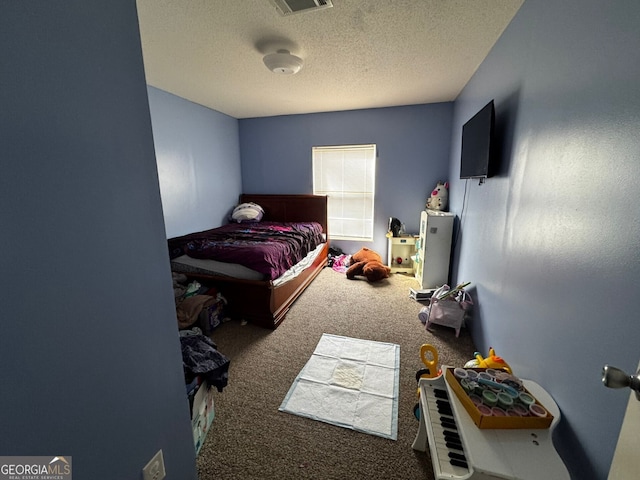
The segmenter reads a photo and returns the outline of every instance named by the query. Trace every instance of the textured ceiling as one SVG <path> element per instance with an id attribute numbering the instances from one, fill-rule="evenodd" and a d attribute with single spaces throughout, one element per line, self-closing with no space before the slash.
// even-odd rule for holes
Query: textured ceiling
<path id="1" fill-rule="evenodd" d="M 245 118 L 454 101 L 525 0 L 333 0 L 333 8 L 299 13 L 285 17 L 281 16 L 268 0 L 137 0 L 145 69 L 148 84 L 236 118 Z M 266 68 L 262 60 L 263 56 L 283 48 L 304 59 L 304 68 L 294 76 L 274 74 Z"/>

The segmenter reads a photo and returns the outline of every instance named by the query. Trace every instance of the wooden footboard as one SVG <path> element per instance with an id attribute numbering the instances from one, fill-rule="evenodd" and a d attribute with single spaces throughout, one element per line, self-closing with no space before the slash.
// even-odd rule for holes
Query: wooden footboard
<path id="1" fill-rule="evenodd" d="M 227 312 L 231 318 L 245 320 L 267 328 L 274 329 L 281 323 L 292 304 L 327 264 L 328 245 L 326 244 L 313 264 L 291 280 L 279 286 L 273 286 L 272 282 L 253 281 L 232 279 L 225 277 L 198 275 L 188 275 L 194 278 L 198 277 L 208 284 L 214 284 L 228 302 Z"/>
<path id="2" fill-rule="evenodd" d="M 273 329 L 283 320 L 291 305 L 327 264 L 328 250 L 328 242 L 316 259 L 314 263 L 298 276 L 294 279 L 274 289 L 272 297 L 272 307 L 274 314 Z"/>
<path id="3" fill-rule="evenodd" d="M 329 242 L 328 237 L 323 249 L 312 264 L 290 281 L 275 287 L 271 281 L 255 281 L 234 279 L 229 277 L 189 274 L 190 277 L 201 279 L 210 285 L 215 285 L 228 302 L 228 313 L 231 318 L 243 319 L 264 327 L 274 329 L 281 323 L 292 304 L 327 264 Z M 288 222 L 303 221 L 315 221 L 320 223 L 327 233 L 327 197 L 311 195 L 260 195 L 242 194 L 239 199 L 240 203 L 253 202 L 261 205 L 265 212 L 264 220 Z"/>

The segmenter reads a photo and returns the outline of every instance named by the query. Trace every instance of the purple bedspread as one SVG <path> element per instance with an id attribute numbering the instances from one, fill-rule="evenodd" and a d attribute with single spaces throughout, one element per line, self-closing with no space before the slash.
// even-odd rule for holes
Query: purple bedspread
<path id="1" fill-rule="evenodd" d="M 241 264 L 263 274 L 272 281 L 301 260 L 311 251 L 324 241 L 320 224 L 316 222 L 290 222 L 286 223 L 274 222 L 259 222 L 257 223 L 232 223 L 213 229 L 170 239 L 168 240 L 171 259 L 184 254 L 194 258 L 214 260 L 224 262 Z"/>

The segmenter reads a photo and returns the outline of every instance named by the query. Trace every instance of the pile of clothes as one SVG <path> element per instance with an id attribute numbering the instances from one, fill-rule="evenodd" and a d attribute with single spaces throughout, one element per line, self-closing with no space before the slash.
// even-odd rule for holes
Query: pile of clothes
<path id="1" fill-rule="evenodd" d="M 348 268 L 350 264 L 351 255 L 344 254 L 343 250 L 338 247 L 329 246 L 329 248 L 327 265 L 335 271 L 341 273 L 345 273 Z"/>
<path id="2" fill-rule="evenodd" d="M 193 329 L 180 331 L 180 337 L 186 385 L 191 385 L 195 383 L 199 384 L 205 381 L 210 385 L 215 387 L 221 393 L 228 382 L 228 372 L 230 363 L 229 359 L 217 350 L 217 345 L 207 336 L 203 335 L 198 327 L 194 327 Z"/>
<path id="3" fill-rule="evenodd" d="M 188 282 L 188 278 L 183 274 L 172 272 L 174 293 L 178 325 L 179 329 L 186 329 L 195 326 L 201 328 L 204 334 L 208 335 L 223 322 L 229 320 L 224 311 L 227 303 L 226 299 L 214 288 L 204 287 L 197 281 Z"/>
<path id="4" fill-rule="evenodd" d="M 222 295 L 213 288 L 204 287 L 196 280 L 189 282 L 185 274 L 172 272 L 177 321 L 179 329 L 186 385 L 200 384 L 203 380 L 220 391 L 227 385 L 228 379 L 229 359 L 218 351 L 217 346 L 210 337 L 212 331 L 225 321 L 229 320 L 224 311 L 227 302 Z"/>

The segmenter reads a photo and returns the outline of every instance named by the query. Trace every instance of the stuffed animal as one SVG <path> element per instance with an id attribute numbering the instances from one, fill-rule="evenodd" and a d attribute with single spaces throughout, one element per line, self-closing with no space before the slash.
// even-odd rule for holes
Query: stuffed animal
<path id="1" fill-rule="evenodd" d="M 362 249 L 352 255 L 351 258 L 350 265 L 346 272 L 347 279 L 354 279 L 355 276 L 365 276 L 369 282 L 375 282 L 389 277 L 390 272 L 390 268 L 383 264 L 381 256 L 376 252 L 365 247 L 362 248 Z"/>
<path id="2" fill-rule="evenodd" d="M 436 187 L 431 193 L 431 195 L 426 204 L 426 208 L 432 210 L 442 211 L 446 211 L 447 207 L 448 199 L 448 190 L 449 186 L 448 182 L 442 182 L 438 181 Z"/>

